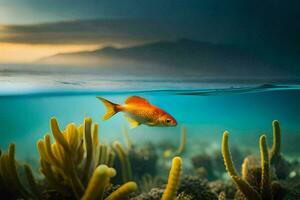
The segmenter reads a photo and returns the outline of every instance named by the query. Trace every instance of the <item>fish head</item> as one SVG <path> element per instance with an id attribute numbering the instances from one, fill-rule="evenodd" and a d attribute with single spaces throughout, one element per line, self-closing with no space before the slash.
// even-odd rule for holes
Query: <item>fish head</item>
<path id="1" fill-rule="evenodd" d="M 170 114 L 166 113 L 164 114 L 160 117 L 160 121 L 161 125 L 166 126 L 176 126 L 177 124 L 177 122 L 174 117 L 173 118 Z"/>

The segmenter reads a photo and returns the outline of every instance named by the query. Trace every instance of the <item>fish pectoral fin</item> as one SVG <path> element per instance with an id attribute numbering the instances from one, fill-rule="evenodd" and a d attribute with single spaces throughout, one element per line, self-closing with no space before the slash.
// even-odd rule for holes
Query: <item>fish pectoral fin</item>
<path id="1" fill-rule="evenodd" d="M 147 123 L 148 126 L 156 126 L 156 123 L 152 122 Z"/>
<path id="2" fill-rule="evenodd" d="M 140 125 L 140 124 L 142 124 L 137 121 L 129 117 L 126 117 L 130 125 L 130 128 L 134 128 Z"/>

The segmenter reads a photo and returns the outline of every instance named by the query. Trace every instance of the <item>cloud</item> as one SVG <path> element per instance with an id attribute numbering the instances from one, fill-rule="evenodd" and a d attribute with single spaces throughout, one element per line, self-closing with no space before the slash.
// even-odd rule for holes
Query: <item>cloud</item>
<path id="1" fill-rule="evenodd" d="M 167 25 L 158 21 L 125 19 L 108 19 L 110 20 L 99 19 L 95 20 L 81 20 L 60 22 L 31 25 L 11 25 L 1 26 L 0 42 L 35 44 L 76 44 L 113 43 L 120 44 L 135 43 L 143 41 L 167 38 L 171 36 L 172 37 L 183 35 L 175 31 L 176 27 L 171 25 Z"/>

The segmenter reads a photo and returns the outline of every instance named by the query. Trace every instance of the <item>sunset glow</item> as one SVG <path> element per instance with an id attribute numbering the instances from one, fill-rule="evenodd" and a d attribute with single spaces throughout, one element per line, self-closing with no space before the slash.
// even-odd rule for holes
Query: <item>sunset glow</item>
<path id="1" fill-rule="evenodd" d="M 22 44 L 0 43 L 0 63 L 28 63 L 36 61 L 42 58 L 54 55 L 60 53 L 65 53 L 83 51 L 91 51 L 101 47 L 101 45 L 46 45 L 38 45 Z"/>

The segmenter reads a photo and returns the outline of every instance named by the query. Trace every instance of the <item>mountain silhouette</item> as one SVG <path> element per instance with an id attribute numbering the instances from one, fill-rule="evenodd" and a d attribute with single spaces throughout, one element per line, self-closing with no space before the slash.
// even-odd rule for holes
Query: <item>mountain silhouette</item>
<path id="1" fill-rule="evenodd" d="M 264 62 L 262 58 L 251 51 L 232 45 L 222 44 L 218 44 L 196 41 L 188 39 L 180 39 L 176 41 L 159 41 L 130 47 L 116 48 L 110 46 L 92 51 L 59 54 L 39 60 L 40 63 L 73 65 L 90 66 L 95 66 L 101 69 L 125 71 L 129 72 L 134 71 L 138 71 L 150 73 L 155 73 L 164 72 L 190 74 L 197 76 L 206 77 L 265 77 L 280 76 L 286 72 L 269 64 Z"/>

